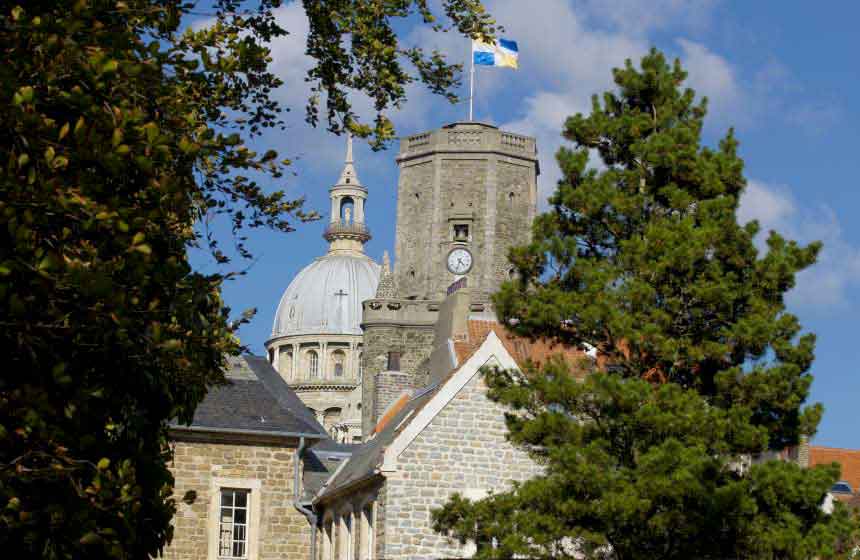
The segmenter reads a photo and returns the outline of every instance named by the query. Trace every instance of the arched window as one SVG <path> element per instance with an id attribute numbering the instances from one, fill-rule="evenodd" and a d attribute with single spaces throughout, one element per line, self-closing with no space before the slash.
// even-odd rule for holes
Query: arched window
<path id="1" fill-rule="evenodd" d="M 308 352 L 308 367 L 309 375 L 312 379 L 318 377 L 319 373 L 319 357 L 316 351 L 312 350 Z"/>
<path id="2" fill-rule="evenodd" d="M 335 377 L 343 377 L 344 373 L 345 361 L 346 357 L 345 353 L 341 350 L 337 350 L 332 353 L 332 368 Z"/>
<path id="3" fill-rule="evenodd" d="M 340 221 L 346 224 L 351 223 L 354 216 L 354 200 L 350 197 L 342 197 L 340 205 Z"/>
<path id="4" fill-rule="evenodd" d="M 357 372 L 358 378 L 360 381 L 363 377 L 363 352 L 360 352 L 357 357 Z"/>

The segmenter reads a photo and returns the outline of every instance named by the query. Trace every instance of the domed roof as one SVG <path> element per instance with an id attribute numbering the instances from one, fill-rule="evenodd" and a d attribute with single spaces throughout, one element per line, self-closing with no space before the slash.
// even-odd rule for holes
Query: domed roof
<path id="1" fill-rule="evenodd" d="M 349 334 L 358 335 L 362 333 L 360 326 L 363 301 L 374 297 L 380 277 L 380 266 L 363 254 L 329 254 L 317 259 L 301 271 L 292 281 L 281 298 L 274 320 L 272 338 L 284 336 L 311 334 Z"/>

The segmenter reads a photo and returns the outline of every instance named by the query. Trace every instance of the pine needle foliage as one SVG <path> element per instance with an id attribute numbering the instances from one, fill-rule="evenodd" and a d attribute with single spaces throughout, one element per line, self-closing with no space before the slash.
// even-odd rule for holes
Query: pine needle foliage
<path id="1" fill-rule="evenodd" d="M 550 210 L 536 219 L 532 244 L 510 252 L 519 277 L 505 284 L 493 299 L 501 319 L 519 334 L 597 348 L 599 357 L 583 383 L 570 374 L 569 365 L 558 361 L 524 371 L 487 371 L 490 397 L 508 407 L 509 438 L 543 466 L 543 475 L 473 503 L 457 495 L 434 515 L 436 529 L 459 540 L 477 542 L 479 558 L 706 559 L 803 559 L 848 557 L 858 524 L 839 503 L 831 514 L 821 509 L 827 491 L 839 476 L 838 465 L 809 469 L 775 458 L 813 434 L 823 411 L 820 405 L 807 405 L 815 340 L 785 308 L 784 296 L 795 284 L 796 274 L 814 263 L 821 244 L 802 246 L 770 231 L 763 254 L 756 249 L 757 223 L 737 224 L 737 208 L 746 183 L 732 130 L 713 149 L 700 140 L 708 103 L 683 86 L 686 75 L 679 62 L 670 63 L 654 49 L 635 68 L 631 61 L 613 72 L 616 88 L 593 99 L 591 115 L 578 114 L 566 120 L 563 136 L 574 144 L 556 155 L 563 175 L 550 201 Z"/>

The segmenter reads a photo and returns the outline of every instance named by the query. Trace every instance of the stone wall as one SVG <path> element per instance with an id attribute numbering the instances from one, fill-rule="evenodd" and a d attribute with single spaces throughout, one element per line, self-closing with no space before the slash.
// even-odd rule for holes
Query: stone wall
<path id="1" fill-rule="evenodd" d="M 511 267 L 508 258 L 508 251 L 511 247 L 527 244 L 531 238 L 531 226 L 536 209 L 532 200 L 535 179 L 533 168 L 509 161 L 500 160 L 497 164 L 498 187 L 496 195 L 495 244 L 497 249 L 493 255 L 493 262 L 488 272 L 487 286 L 491 295 L 504 281 L 510 278 Z"/>
<path id="2" fill-rule="evenodd" d="M 403 389 L 420 387 L 427 379 L 422 375 L 419 379 L 414 376 L 418 366 L 429 357 L 433 347 L 434 331 L 432 325 L 392 325 L 380 326 L 366 325 L 364 344 L 364 369 L 362 389 L 362 429 L 365 437 L 377 422 L 379 412 L 384 411 L 391 402 L 393 388 L 390 384 L 385 389 L 385 393 L 378 398 L 376 383 L 378 374 L 387 369 L 387 356 L 389 352 L 400 352 L 400 371 L 410 376 L 408 382 L 404 382 Z M 402 390 L 392 397 L 394 398 L 400 394 Z"/>
<path id="3" fill-rule="evenodd" d="M 398 185 L 395 260 L 394 272 L 398 294 L 405 298 L 410 297 L 423 298 L 431 270 L 429 266 L 432 248 L 432 211 L 433 184 L 435 172 L 435 163 L 431 160 L 415 161 L 401 171 Z"/>
<path id="4" fill-rule="evenodd" d="M 308 558 L 311 533 L 307 519 L 293 507 L 293 486 L 295 447 L 176 441 L 174 445 L 174 457 L 171 470 L 175 478 L 175 495 L 177 511 L 174 521 L 174 535 L 172 543 L 165 551 L 165 559 L 204 560 L 208 559 L 209 535 L 208 521 L 213 477 L 258 480 L 260 484 L 260 525 L 255 536 L 253 526 L 249 534 L 249 539 L 258 539 L 259 560 L 291 558 Z M 197 494 L 190 505 L 182 500 L 190 490 Z"/>
<path id="5" fill-rule="evenodd" d="M 471 380 L 399 457 L 397 471 L 388 474 L 386 485 L 385 510 L 385 559 L 425 559 L 460 556 L 465 552 L 459 545 L 434 532 L 431 527 L 431 510 L 442 506 L 455 491 L 472 498 L 482 497 L 488 490 L 500 491 L 509 487 L 511 480 L 523 481 L 539 473 L 539 467 L 523 452 L 507 442 L 503 407 L 487 399 L 482 377 L 478 374 Z"/>

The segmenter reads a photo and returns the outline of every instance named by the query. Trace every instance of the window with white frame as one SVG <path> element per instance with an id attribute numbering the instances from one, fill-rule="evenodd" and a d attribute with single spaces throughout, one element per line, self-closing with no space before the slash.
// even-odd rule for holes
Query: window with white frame
<path id="1" fill-rule="evenodd" d="M 257 479 L 249 479 L 213 477 L 210 480 L 209 502 L 207 518 L 208 543 L 206 556 L 207 560 L 258 560 L 261 495 L 261 481 Z"/>
<path id="2" fill-rule="evenodd" d="M 247 489 L 222 488 L 220 494 L 218 557 L 226 559 L 248 559 L 249 496 L 251 492 Z"/>

